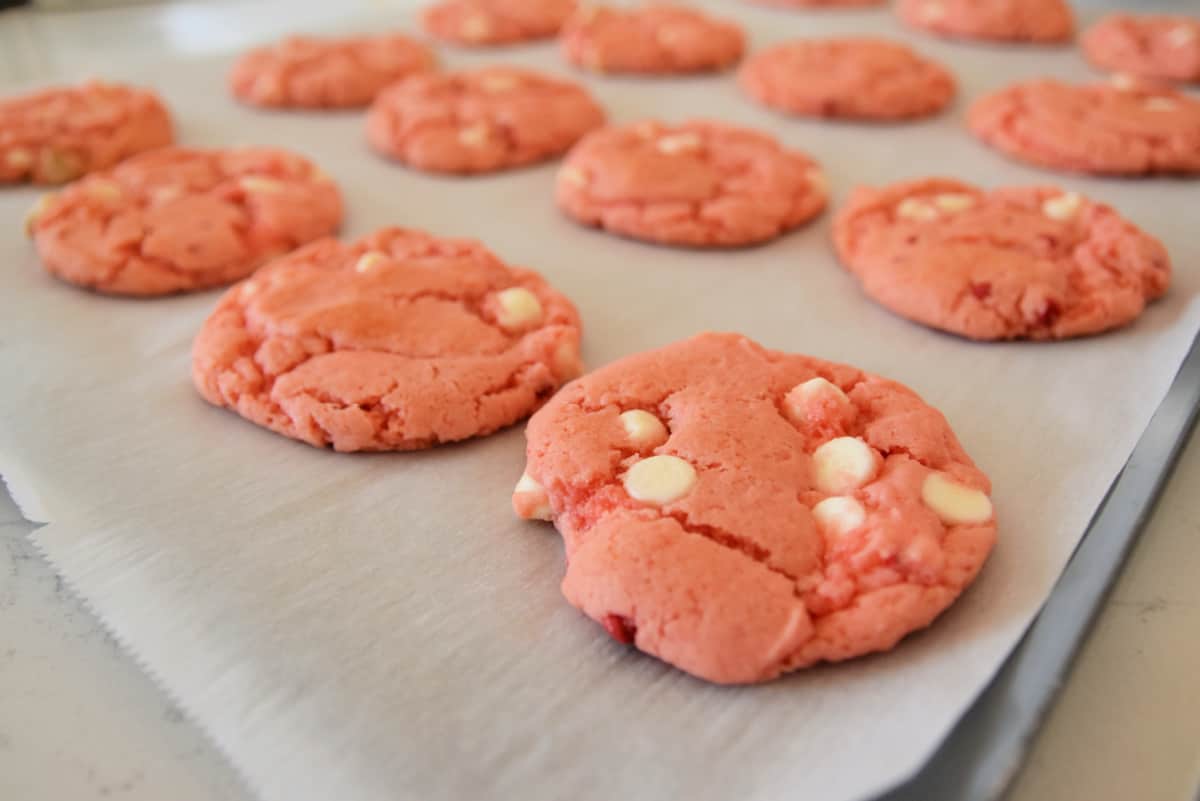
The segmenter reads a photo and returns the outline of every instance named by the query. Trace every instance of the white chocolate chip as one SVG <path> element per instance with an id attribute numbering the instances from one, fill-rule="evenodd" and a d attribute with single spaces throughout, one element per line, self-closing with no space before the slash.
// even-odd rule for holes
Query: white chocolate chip
<path id="1" fill-rule="evenodd" d="M 973 207 L 976 203 L 974 196 L 964 193 L 944 193 L 936 195 L 933 200 L 934 205 L 943 212 L 952 213 L 957 213 Z"/>
<path id="2" fill-rule="evenodd" d="M 284 185 L 281 181 L 265 177 L 252 175 L 240 178 L 239 184 L 245 192 L 259 193 L 277 193 L 283 191 Z"/>
<path id="3" fill-rule="evenodd" d="M 923 501 L 944 523 L 952 525 L 961 524 L 984 523 L 993 517 L 993 508 L 989 497 L 983 492 L 953 481 L 942 474 L 934 472 L 929 474 L 922 485 L 921 495 Z"/>
<path id="4" fill-rule="evenodd" d="M 460 36 L 469 41 L 479 41 L 487 37 L 492 32 L 492 26 L 489 20 L 486 16 L 480 14 L 476 14 L 468 17 L 464 20 L 459 29 Z"/>
<path id="5" fill-rule="evenodd" d="M 1117 73 L 1111 76 L 1110 81 L 1111 86 L 1119 91 L 1130 91 L 1136 88 L 1137 82 L 1133 76 L 1125 73 Z"/>
<path id="6" fill-rule="evenodd" d="M 929 221 L 937 219 L 939 215 L 937 209 L 924 201 L 917 198 L 906 198 L 897 205 L 896 214 L 899 218 L 920 221 Z"/>
<path id="7" fill-rule="evenodd" d="M 879 457 L 863 439 L 855 437 L 837 437 L 819 446 L 813 453 L 814 481 L 817 489 L 830 494 L 843 494 L 864 486 L 876 476 L 879 468 Z"/>
<path id="8" fill-rule="evenodd" d="M 822 532 L 829 536 L 837 537 L 846 535 L 859 527 L 865 522 L 866 513 L 862 504 L 854 498 L 845 496 L 831 496 L 821 501 L 812 508 L 813 515 Z"/>
<path id="9" fill-rule="evenodd" d="M 945 17 L 946 10 L 943 4 L 939 2 L 926 2 L 920 8 L 919 14 L 922 20 L 928 23 L 937 22 Z"/>
<path id="10" fill-rule="evenodd" d="M 663 136 L 656 141 L 656 147 L 662 154 L 671 155 L 694 151 L 700 148 L 701 144 L 700 138 L 696 133 L 684 132 L 677 134 Z"/>
<path id="11" fill-rule="evenodd" d="M 120 185 L 113 181 L 105 179 L 94 179 L 85 183 L 87 193 L 93 198 L 104 201 L 112 201 L 119 200 L 123 194 Z"/>
<path id="12" fill-rule="evenodd" d="M 692 465 L 685 460 L 672 455 L 660 454 L 636 462 L 626 473 L 622 481 L 627 493 L 636 500 L 662 505 L 670 503 L 686 495 L 694 486 L 697 480 L 697 474 Z"/>
<path id="13" fill-rule="evenodd" d="M 457 140 L 466 147 L 479 147 L 485 144 L 489 140 L 490 134 L 490 129 L 488 123 L 480 121 L 459 130 Z"/>
<path id="14" fill-rule="evenodd" d="M 1042 203 L 1042 210 L 1045 216 L 1055 220 L 1063 221 L 1074 217 L 1082 204 L 1083 199 L 1079 194 L 1072 192 L 1049 198 Z"/>
<path id="15" fill-rule="evenodd" d="M 527 473 L 523 473 L 513 490 L 513 505 L 519 516 L 525 519 L 533 519 L 547 521 L 552 520 L 552 512 L 546 490 Z"/>
<path id="16" fill-rule="evenodd" d="M 5 159 L 5 163 L 10 167 L 18 169 L 23 169 L 32 166 L 34 162 L 34 156 L 32 152 L 27 149 L 20 148 L 16 148 L 7 152 Z"/>
<path id="17" fill-rule="evenodd" d="M 1147 111 L 1156 112 L 1167 112 L 1176 110 L 1178 106 L 1177 102 L 1169 98 L 1159 97 L 1151 97 L 1144 101 L 1143 106 Z"/>
<path id="18" fill-rule="evenodd" d="M 576 167 L 569 165 L 565 165 L 558 170 L 557 177 L 557 181 L 566 184 L 580 188 L 588 186 L 588 176 L 584 171 Z"/>
<path id="19" fill-rule="evenodd" d="M 365 273 L 387 260 L 386 254 L 379 251 L 368 251 L 361 256 L 357 261 L 354 268 L 357 273 Z"/>
<path id="20" fill-rule="evenodd" d="M 820 168 L 812 167 L 805 170 L 805 177 L 812 189 L 817 192 L 823 195 L 828 194 L 829 188 L 829 182 L 824 172 Z"/>
<path id="21" fill-rule="evenodd" d="M 537 323 L 542 319 L 543 313 L 542 305 L 536 295 L 528 289 L 521 287 L 513 287 L 497 293 L 496 297 L 499 307 L 497 318 L 499 325 L 506 330 L 511 331 L 521 330 Z"/>
<path id="22" fill-rule="evenodd" d="M 520 80 L 518 76 L 510 74 L 500 73 L 489 73 L 480 79 L 479 84 L 483 91 L 490 93 L 498 93 L 508 91 L 516 87 L 520 84 Z"/>
<path id="23" fill-rule="evenodd" d="M 620 414 L 619 418 L 630 441 L 636 448 L 653 448 L 665 442 L 668 437 L 668 430 L 661 420 L 649 412 L 642 410 L 630 410 Z"/>
<path id="24" fill-rule="evenodd" d="M 800 422 L 806 420 L 810 409 L 819 408 L 827 399 L 839 403 L 850 404 L 849 399 L 841 389 L 823 377 L 817 377 L 794 386 L 787 394 L 784 399 L 784 405 L 786 413 L 793 422 Z"/>
<path id="25" fill-rule="evenodd" d="M 242 284 L 240 290 L 240 295 L 244 300 L 254 296 L 259 291 L 259 286 L 255 281 L 251 280 Z"/>
<path id="26" fill-rule="evenodd" d="M 34 227 L 39 219 L 49 206 L 57 197 L 57 193 L 46 193 L 39 197 L 39 198 L 27 213 L 24 219 L 24 227 L 27 234 L 31 234 Z"/>
<path id="27" fill-rule="evenodd" d="M 1166 39 L 1169 44 L 1174 47 L 1183 47 L 1189 44 L 1197 38 L 1197 32 L 1195 28 L 1185 25 L 1180 25 L 1171 29 L 1166 35 Z"/>

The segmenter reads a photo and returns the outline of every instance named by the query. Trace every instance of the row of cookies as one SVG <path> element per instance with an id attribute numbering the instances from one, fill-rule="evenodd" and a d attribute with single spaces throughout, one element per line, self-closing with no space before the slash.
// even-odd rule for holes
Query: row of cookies
<path id="1" fill-rule="evenodd" d="M 1170 261 L 1160 244 L 1102 204 L 1048 187 L 987 193 L 958 181 L 917 181 L 880 190 L 860 189 L 837 216 L 834 238 L 839 257 L 873 299 L 913 320 L 975 339 L 1051 339 L 1095 333 L 1128 323 L 1168 287 Z M 148 296 L 220 286 L 242 278 L 273 258 L 338 230 L 342 220 L 342 198 L 335 182 L 305 158 L 276 149 L 205 150 L 160 148 L 79 180 L 40 205 L 29 218 L 29 230 L 45 268 L 66 281 L 107 293 Z M 645 121 L 596 131 L 577 145 L 557 173 L 555 196 L 560 209 L 583 224 L 658 243 L 701 247 L 746 245 L 772 239 L 820 214 L 828 199 L 823 174 L 812 159 L 759 132 L 716 122 L 665 123 Z M 995 230 L 1013 232 L 997 240 Z"/>
<path id="2" fill-rule="evenodd" d="M 336 39 L 290 38 L 274 46 L 252 50 L 237 61 L 228 79 L 235 97 L 256 105 L 305 108 L 362 106 L 376 100 L 368 119 L 369 139 L 379 151 L 422 169 L 453 172 L 489 171 L 555 156 L 602 121 L 602 113 L 579 85 L 528 71 L 479 79 L 470 73 L 429 75 L 437 61 L 427 47 L 402 34 Z M 1047 167 L 1102 173 L 1133 174 L 1200 171 L 1200 105 L 1183 94 L 1120 75 L 1107 88 L 1038 81 L 1018 85 L 976 104 L 969 123 L 976 134 L 1010 154 Z M 901 45 L 876 38 L 790 41 L 753 55 L 741 70 L 739 84 L 754 99 L 788 113 L 856 119 L 902 119 L 936 113 L 953 98 L 955 82 L 949 70 Z M 160 101 L 147 93 L 94 85 L 82 91 L 45 93 L 0 104 L 0 182 L 59 183 L 170 140 L 170 123 Z M 741 55 L 741 31 L 733 24 L 675 6 L 651 6 L 625 11 L 591 10 L 584 16 L 600 32 L 567 49 L 629 55 L 647 71 L 705 70 L 726 66 Z M 1179 43 L 1191 29 L 1186 20 L 1145 20 L 1153 42 Z M 550 125 L 534 118 L 547 108 Z M 426 74 L 405 87 L 402 78 Z"/>
<path id="3" fill-rule="evenodd" d="M 717 68 L 733 63 L 740 55 L 743 41 L 739 27 L 724 20 L 718 29 L 660 8 L 634 9 L 597 6 L 578 8 L 575 0 L 532 0 L 518 4 L 504 0 L 443 0 L 427 8 L 422 18 L 425 31 L 435 38 L 462 46 L 485 47 L 561 36 L 564 57 L 571 63 L 604 72 L 649 73 Z M 1087 58 L 1099 67 L 1145 77 L 1186 82 L 1200 82 L 1200 20 L 1180 15 L 1110 13 L 1083 32 L 1080 44 Z M 899 0 L 894 8 L 899 19 L 911 27 L 947 37 L 998 42 L 1064 43 L 1071 40 L 1075 27 L 1073 11 L 1065 0 Z M 796 8 L 838 8 L 878 6 L 887 0 L 754 0 L 760 4 Z"/>
<path id="4" fill-rule="evenodd" d="M 423 170 L 468 173 L 489 171 L 557 155 L 602 120 L 602 114 L 581 87 L 546 75 L 512 72 L 432 74 L 397 84 L 377 97 L 368 116 L 368 138 L 377 151 Z M 1010 155 L 1041 166 L 1074 171 L 1127 175 L 1200 172 L 1200 103 L 1179 92 L 1121 74 L 1108 85 L 1072 85 L 1052 80 L 1021 83 L 976 102 L 967 121 L 974 134 Z M 589 7 L 571 14 L 565 3 L 499 4 L 484 0 L 453 0 L 427 10 L 426 27 L 446 39 L 451 21 L 473 30 L 507 31 L 496 41 L 512 42 L 516 30 L 533 31 L 527 18 L 541 14 L 549 20 L 538 35 L 547 35 L 560 23 L 562 50 L 571 63 L 599 71 L 668 74 L 720 70 L 741 60 L 745 40 L 737 24 L 695 10 L 671 5 L 650 5 L 624 9 Z M 954 98 L 956 83 L 950 70 L 900 44 L 877 38 L 791 40 L 751 55 L 739 72 L 739 85 L 752 99 L 790 114 L 858 120 L 900 120 L 936 114 Z M 348 105 L 350 100 L 327 89 L 349 84 L 365 88 L 352 99 L 359 105 L 368 101 L 366 87 L 380 88 L 388 79 L 432 69 L 433 58 L 416 43 L 397 36 L 346 40 L 293 39 L 249 53 L 235 65 L 231 78 L 234 94 L 247 102 L 271 106 L 317 107 Z M 1003 0 L 971 7 L 926 2 L 899 6 L 900 15 L 946 23 L 976 18 L 1014 25 L 1009 39 L 1054 39 L 1020 28 L 1050 19 L 1068 37 L 1072 18 L 1066 5 L 1051 3 L 1028 7 L 1015 0 Z M 1141 30 L 1151 64 L 1166 47 L 1184 62 L 1200 64 L 1200 43 L 1182 35 L 1200 30 L 1200 20 L 1153 17 L 1133 21 L 1117 16 L 1098 25 L 1085 41 L 1114 41 L 1118 29 L 1130 36 Z M 519 5 L 527 23 L 511 29 L 504 24 Z M 526 125 L 544 112 L 546 125 Z M 984 28 L 998 37 L 1000 28 Z"/>
<path id="5" fill-rule="evenodd" d="M 733 64 L 742 49 L 742 35 L 736 25 L 723 21 L 719 30 L 667 10 L 602 6 L 577 7 L 574 0 L 541 0 L 519 4 L 505 0 L 444 0 L 426 9 L 423 19 L 426 33 L 443 41 L 470 47 L 486 47 L 560 36 L 565 57 L 573 64 L 604 72 L 632 72 L 645 73 L 700 70 Z M 1088 59 L 1099 67 L 1140 76 L 1189 83 L 1200 82 L 1200 20 L 1174 14 L 1110 13 L 1082 33 L 1079 43 Z M 1068 43 L 1074 32 L 1074 14 L 1065 0 L 900 0 L 895 7 L 896 16 L 912 28 L 964 41 Z M 827 8 L 882 5 L 885 0 L 755 0 L 764 5 L 799 8 Z"/>

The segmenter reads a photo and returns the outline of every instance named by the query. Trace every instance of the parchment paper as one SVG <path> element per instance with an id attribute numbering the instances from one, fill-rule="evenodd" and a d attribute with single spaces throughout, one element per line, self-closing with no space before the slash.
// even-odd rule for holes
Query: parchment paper
<path id="1" fill-rule="evenodd" d="M 579 304 L 586 327 L 584 357 L 593 366 L 711 328 L 744 332 L 769 346 L 844 361 L 904 381 L 945 412 L 970 453 L 994 481 L 1001 541 L 978 582 L 930 631 L 908 639 L 890 654 L 798 673 L 763 688 L 712 687 L 616 644 L 561 600 L 562 549 L 550 526 L 518 522 L 508 510 L 509 493 L 524 464 L 521 427 L 476 441 L 414 454 L 340 455 L 288 441 L 203 403 L 189 385 L 189 342 L 217 294 L 139 301 L 102 298 L 59 284 L 40 271 L 19 224 L 36 191 L 0 191 L 0 470 L 29 519 L 52 522 L 36 534 L 37 544 L 126 646 L 209 733 L 266 801 L 438 799 L 818 799 L 861 799 L 906 777 L 926 758 L 1000 664 L 1040 605 L 1168 385 L 1199 324 L 1195 181 L 1116 181 L 1054 176 L 1009 163 L 961 130 L 968 99 L 1009 81 L 1049 73 L 1080 80 L 1090 73 L 1072 50 L 955 45 L 907 35 L 885 11 L 817 14 L 775 12 L 729 3 L 719 9 L 746 22 L 755 47 L 800 34 L 879 32 L 905 39 L 953 66 L 962 81 L 960 103 L 933 122 L 874 126 L 789 120 L 755 107 L 737 93 L 732 77 L 663 80 L 585 79 L 618 120 L 712 116 L 766 128 L 824 162 L 840 201 L 853 185 L 942 173 L 989 185 L 1050 182 L 1105 200 L 1167 243 L 1177 269 L 1172 291 L 1134 326 L 1109 335 L 1061 344 L 973 344 L 907 323 L 869 302 L 831 256 L 828 214 L 800 232 L 751 251 L 707 253 L 657 248 L 581 229 L 558 215 L 550 199 L 553 165 L 475 179 L 432 178 L 385 164 L 366 152 L 359 115 L 262 113 L 236 107 L 222 89 L 228 59 L 181 61 L 107 73 L 159 86 L 178 112 L 184 141 L 197 144 L 278 143 L 310 154 L 343 184 L 348 202 L 347 237 L 392 223 L 481 238 L 509 261 L 538 268 Z M 453 63 L 511 60 L 565 73 L 551 45 L 448 58 Z M 403 19 L 347 21 L 363 31 Z"/>

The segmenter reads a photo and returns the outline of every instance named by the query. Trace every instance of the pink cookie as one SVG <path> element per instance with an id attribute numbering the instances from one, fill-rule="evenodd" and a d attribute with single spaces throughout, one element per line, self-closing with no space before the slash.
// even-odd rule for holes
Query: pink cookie
<path id="1" fill-rule="evenodd" d="M 710 333 L 620 360 L 569 384 L 529 421 L 526 467 L 512 500 L 521 517 L 551 520 L 564 538 L 567 564 L 562 590 L 568 601 L 607 629 L 611 635 L 698 677 L 721 683 L 755 683 L 822 661 L 837 661 L 891 648 L 906 634 L 929 625 L 977 575 L 997 534 L 988 480 L 964 452 L 943 416 L 906 387 L 847 366 L 768 350 L 739 335 Z"/>
<path id="2" fill-rule="evenodd" d="M 627 9 L 591 5 L 570 18 L 564 27 L 561 41 L 563 54 L 570 63 L 601 73 L 669 74 L 707 72 L 728 68 L 740 59 L 744 49 L 744 34 L 736 23 L 712 17 L 699 11 L 681 6 L 654 4 Z"/>
<path id="3" fill-rule="evenodd" d="M 156 95 L 148 91 L 120 85 L 92 81 L 73 87 L 59 87 L 0 101 L 0 184 L 26 182 L 38 184 L 57 184 L 72 180 L 84 174 L 109 167 L 130 156 L 170 144 L 173 139 L 172 124 L 167 110 Z"/>
<path id="4" fill-rule="evenodd" d="M 690 121 L 675 126 L 648 120 L 634 125 L 605 128 L 586 137 L 570 152 L 557 176 L 556 200 L 561 210 L 582 223 L 637 239 L 666 244 L 700 247 L 742 246 L 771 240 L 817 216 L 826 205 L 826 181 L 814 161 L 800 151 L 788 150 L 766 134 L 717 122 Z"/>
<path id="5" fill-rule="evenodd" d="M 213 405 L 228 407 L 250 421 L 291 438 L 341 451 L 412 450 L 487 434 L 525 417 L 581 369 L 578 353 L 580 326 L 575 307 L 533 271 L 509 267 L 475 241 L 436 238 L 421 232 L 388 227 L 350 245 L 326 238 L 280 259 L 226 293 L 200 331 L 193 348 L 193 380 L 201 395 Z"/>
<path id="6" fill-rule="evenodd" d="M 385 86 L 405 77 L 434 70 L 435 58 L 426 46 L 403 34 L 336 38 L 291 37 L 271 46 L 254 49 L 237 60 L 229 76 L 229 85 L 235 97 L 250 105 L 277 108 L 352 108 L 367 106 Z"/>
<path id="7" fill-rule="evenodd" d="M 1200 82 L 1200 19 L 1181 16 L 1154 15 L 1112 14 L 1103 18 L 1084 33 L 1080 44 L 1088 59 L 1100 67 L 1146 77 L 1185 82 Z"/>
<path id="8" fill-rule="evenodd" d="M 148 296 L 215 287 L 244 277 L 268 260 L 336 230 L 342 220 L 342 201 L 336 185 L 307 160 L 284 150 L 263 148 L 207 151 L 166 147 L 128 160 L 112 170 L 88 176 L 55 195 L 47 195 L 32 212 L 27 225 L 46 270 L 63 280 L 107 294 Z"/>
<path id="9" fill-rule="evenodd" d="M 509 67 L 490 67 L 477 70 L 421 76 L 399 83 L 379 95 L 367 118 L 367 138 L 377 151 L 416 168 L 432 172 L 471 173 L 490 172 L 549 159 L 566 151 L 588 132 L 603 125 L 605 113 L 582 86 L 529 70 Z"/>
<path id="10" fill-rule="evenodd" d="M 1047 79 L 1016 84 L 979 99 L 969 111 L 968 124 L 974 135 L 1008 155 L 1027 162 L 1057 170 L 1117 175 L 1176 174 L 1200 174 L 1200 101 L 1178 92 L 1137 82 L 1127 76 L 1119 76 L 1111 82 L 1085 85 L 1073 85 Z"/>
<path id="11" fill-rule="evenodd" d="M 880 39 L 855 38 L 793 41 L 764 50 L 751 57 L 739 72 L 739 83 L 745 92 L 763 104 L 790 113 L 811 116 L 869 120 L 892 120 L 928 116 L 944 108 L 954 96 L 956 87 L 954 77 L 941 65 L 918 55 L 906 46 Z"/>
<path id="12" fill-rule="evenodd" d="M 1074 26 L 1073 14 L 1066 0 L 897 0 L 895 8 L 900 19 L 908 25 L 948 37 L 997 41 L 1053 43 L 1070 41 Z"/>
<path id="13" fill-rule="evenodd" d="M 1049 187 L 1008 188 L 986 193 L 968 184 L 946 179 L 926 179 L 877 189 L 859 188 L 835 219 L 834 236 L 838 254 L 869 296 L 903 317 L 973 339 L 1059 339 L 1091 334 L 1126 325 L 1140 315 L 1148 302 L 1164 294 L 1170 279 L 1170 262 L 1163 246 L 1107 206 Z"/>
<path id="14" fill-rule="evenodd" d="M 432 36 L 445 41 L 468 46 L 491 46 L 550 38 L 557 35 L 568 16 L 576 9 L 576 0 L 441 0 L 425 9 L 422 19 L 425 31 Z"/>

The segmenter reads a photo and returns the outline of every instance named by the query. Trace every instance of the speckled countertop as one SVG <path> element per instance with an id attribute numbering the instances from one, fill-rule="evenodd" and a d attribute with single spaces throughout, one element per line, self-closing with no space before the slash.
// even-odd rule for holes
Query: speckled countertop
<path id="1" fill-rule="evenodd" d="M 219 754 L 98 626 L 92 615 L 68 592 L 25 537 L 32 528 L 0 488 L 0 798 L 4 801 L 251 801 Z M 1009 801 L 1191 801 L 1200 785 L 1200 639 L 1195 636 L 1200 618 L 1200 584 L 1193 575 L 1200 558 L 1200 437 L 1194 435 L 1155 515 L 1141 539 L 1010 794 Z M 143 34 L 155 12 L 144 9 L 108 13 L 98 21 L 77 13 L 53 19 L 24 12 L 0 14 L 0 83 L 81 70 L 97 62 L 93 43 L 101 38 L 113 47 L 119 38 L 147 55 L 163 41 Z M 231 47 L 252 31 L 199 30 L 176 8 L 177 48 L 215 37 Z M 1200 0 L 1167 0 L 1154 5 L 1200 11 Z M 314 4 L 325 16 L 345 9 L 342 4 Z"/>

